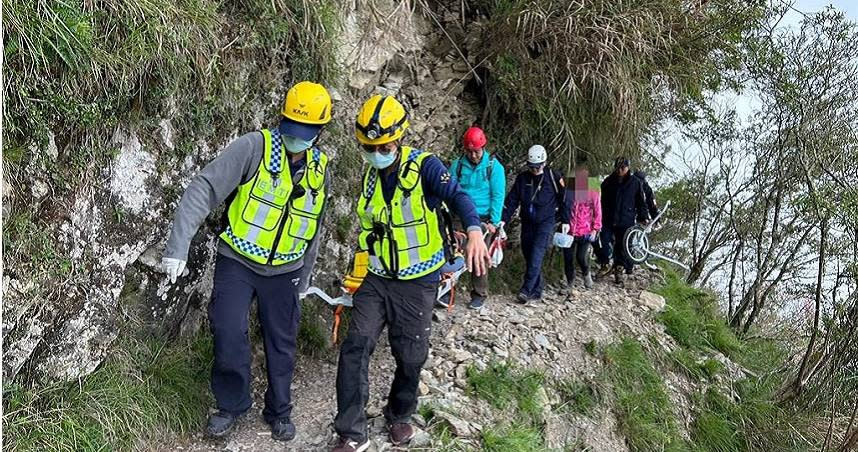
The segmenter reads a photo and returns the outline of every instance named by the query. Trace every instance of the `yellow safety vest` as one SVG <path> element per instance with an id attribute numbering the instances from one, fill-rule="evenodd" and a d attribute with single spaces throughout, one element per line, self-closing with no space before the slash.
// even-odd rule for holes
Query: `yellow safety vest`
<path id="1" fill-rule="evenodd" d="M 254 177 L 238 187 L 235 197 L 228 207 L 227 213 L 229 224 L 220 237 L 237 252 L 252 261 L 262 264 L 281 265 L 293 262 L 302 257 L 319 228 L 319 220 L 326 196 L 325 181 L 328 159 L 326 155 L 314 147 L 308 150 L 306 156 L 306 166 L 302 177 L 297 184 L 293 184 L 288 164 L 289 155 L 284 148 L 278 129 L 263 129 L 264 153 Z"/>
<path id="2" fill-rule="evenodd" d="M 408 147 L 402 147 L 398 172 L 398 183 L 389 205 L 384 200 L 379 170 L 369 167 L 363 179 L 363 186 L 357 209 L 361 227 L 359 238 L 359 249 L 370 252 L 368 270 L 378 276 L 405 280 L 418 278 L 434 272 L 442 266 L 444 261 L 444 247 L 437 214 L 426 206 L 420 173 L 423 162 L 433 154 Z"/>

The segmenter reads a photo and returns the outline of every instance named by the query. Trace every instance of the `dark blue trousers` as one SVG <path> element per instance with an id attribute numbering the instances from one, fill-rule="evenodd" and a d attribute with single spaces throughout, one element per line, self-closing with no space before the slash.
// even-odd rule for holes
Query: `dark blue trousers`
<path id="1" fill-rule="evenodd" d="M 554 223 L 553 219 L 550 221 L 539 223 L 533 223 L 523 222 L 521 233 L 521 247 L 526 263 L 526 269 L 522 286 L 520 292 L 530 297 L 537 298 L 541 297 L 543 288 L 542 267 L 543 260 L 547 250 L 553 233 Z"/>
<path id="2" fill-rule="evenodd" d="M 256 297 L 265 350 L 268 386 L 265 396 L 264 419 L 270 423 L 277 419 L 291 416 L 291 386 L 296 350 L 296 339 L 300 316 L 300 307 L 298 301 L 298 286 L 301 270 L 275 276 L 266 277 L 257 274 L 236 260 L 218 254 L 216 263 L 212 298 L 208 309 L 210 325 L 214 340 L 214 362 L 211 375 L 211 387 L 219 409 L 236 415 L 246 412 L 251 406 L 251 349 L 248 332 L 248 315 L 252 299 Z"/>
<path id="3" fill-rule="evenodd" d="M 614 238 L 613 235 L 613 231 L 611 227 L 604 227 L 601 231 L 599 237 L 599 246 L 594 250 L 599 264 L 604 266 L 609 264 L 612 256 Z"/>

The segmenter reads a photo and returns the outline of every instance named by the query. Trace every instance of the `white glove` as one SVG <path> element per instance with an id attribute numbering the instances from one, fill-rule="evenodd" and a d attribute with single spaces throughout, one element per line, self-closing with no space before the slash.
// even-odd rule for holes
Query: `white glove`
<path id="1" fill-rule="evenodd" d="M 162 270 L 167 276 L 171 284 L 176 282 L 177 278 L 181 275 L 185 269 L 187 262 L 183 260 L 172 258 L 163 257 L 161 264 Z"/>
<path id="2" fill-rule="evenodd" d="M 561 232 L 564 234 L 568 234 L 570 229 L 570 225 L 568 223 L 564 223 L 561 227 Z"/>

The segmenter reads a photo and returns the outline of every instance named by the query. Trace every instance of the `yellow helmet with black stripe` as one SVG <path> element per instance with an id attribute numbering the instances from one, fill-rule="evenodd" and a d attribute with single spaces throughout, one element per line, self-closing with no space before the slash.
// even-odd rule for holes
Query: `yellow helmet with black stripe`
<path id="1" fill-rule="evenodd" d="M 355 135 L 359 142 L 366 145 L 381 145 L 401 138 L 409 125 L 407 112 L 404 106 L 392 96 L 375 95 L 363 104 L 357 115 L 355 126 Z"/>

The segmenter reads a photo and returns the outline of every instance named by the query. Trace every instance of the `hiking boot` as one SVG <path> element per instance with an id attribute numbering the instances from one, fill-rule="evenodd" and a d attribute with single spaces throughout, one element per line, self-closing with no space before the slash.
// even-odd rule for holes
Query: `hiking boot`
<path id="1" fill-rule="evenodd" d="M 519 303 L 523 304 L 527 304 L 529 297 L 525 294 L 523 292 L 519 292 L 516 298 Z"/>
<path id="2" fill-rule="evenodd" d="M 587 272 L 584 276 L 584 284 L 585 288 L 589 289 L 593 287 L 594 284 L 591 276 L 591 272 Z"/>
<path id="3" fill-rule="evenodd" d="M 625 269 L 625 274 L 628 275 L 633 275 L 633 271 L 634 267 L 629 268 Z"/>
<path id="4" fill-rule="evenodd" d="M 618 285 L 623 285 L 624 280 L 623 275 L 622 269 L 620 267 L 616 267 L 614 270 L 614 283 Z"/>
<path id="5" fill-rule="evenodd" d="M 483 307 L 485 299 L 481 296 L 473 296 L 468 306 L 469 308 L 474 309 L 479 309 Z"/>
<path id="6" fill-rule="evenodd" d="M 596 275 L 596 279 L 601 279 L 610 275 L 612 271 L 612 269 L 610 265 L 606 264 L 602 265 Z"/>
<path id="7" fill-rule="evenodd" d="M 447 308 L 449 307 L 450 299 L 450 292 L 448 292 L 445 294 L 440 298 L 435 301 L 435 306 L 438 307 Z"/>
<path id="8" fill-rule="evenodd" d="M 391 441 L 395 446 L 399 446 L 408 443 L 416 434 L 414 429 L 409 423 L 396 423 L 388 426 L 389 432 L 389 437 Z"/>
<path id="9" fill-rule="evenodd" d="M 338 442 L 330 452 L 362 452 L 368 449 L 370 443 L 368 439 L 366 439 L 361 442 L 349 438 L 343 437 L 339 437 Z"/>
<path id="10" fill-rule="evenodd" d="M 271 434 L 273 439 L 281 441 L 289 441 L 295 438 L 296 432 L 295 426 L 288 417 L 280 418 L 271 423 Z"/>
<path id="11" fill-rule="evenodd" d="M 221 410 L 213 414 L 209 417 L 206 429 L 207 434 L 213 437 L 219 438 L 228 434 L 233 428 L 238 418 L 238 416 L 232 414 Z"/>

